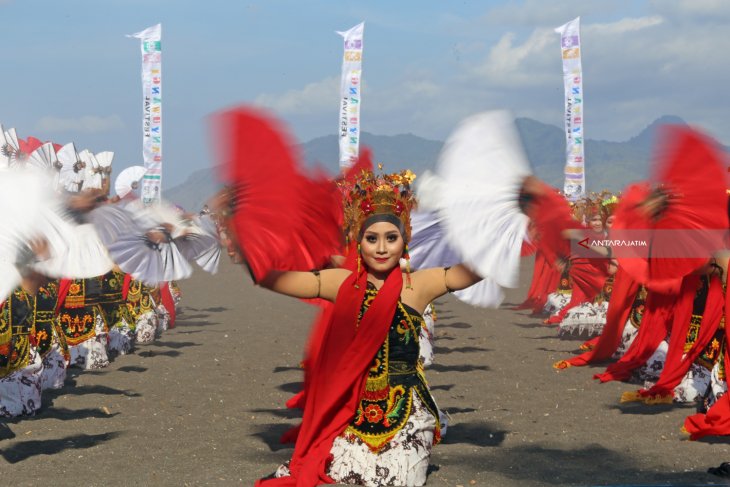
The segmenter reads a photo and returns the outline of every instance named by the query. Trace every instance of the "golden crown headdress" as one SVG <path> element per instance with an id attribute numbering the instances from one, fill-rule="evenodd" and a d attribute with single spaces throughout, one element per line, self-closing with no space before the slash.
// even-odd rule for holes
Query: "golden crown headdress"
<path id="1" fill-rule="evenodd" d="M 343 193 L 344 229 L 347 238 L 359 239 L 369 219 L 374 220 L 376 216 L 384 216 L 383 221 L 390 221 L 398 226 L 402 233 L 404 240 L 408 242 L 411 236 L 410 213 L 415 204 L 415 199 L 410 185 L 416 177 L 414 173 L 408 170 L 390 174 L 376 174 L 370 170 L 363 170 L 352 179 L 339 181 L 340 188 Z M 382 171 L 382 164 L 377 166 Z"/>

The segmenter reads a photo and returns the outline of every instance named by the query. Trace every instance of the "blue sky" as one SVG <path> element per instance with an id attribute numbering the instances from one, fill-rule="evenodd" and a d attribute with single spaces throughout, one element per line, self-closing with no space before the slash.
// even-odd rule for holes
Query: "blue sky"
<path id="1" fill-rule="evenodd" d="M 561 127 L 563 112 L 562 75 L 558 36 L 552 29 L 581 15 L 585 102 L 586 138 L 625 141 L 661 115 L 677 115 L 730 145 L 730 57 L 730 2 L 723 0 L 430 1 L 351 1 L 111 0 L 0 0 L 3 38 L 0 121 L 6 127 L 16 127 L 19 137 L 32 136 L 61 143 L 74 141 L 78 149 L 115 151 L 114 172 L 141 162 L 141 93 L 139 40 L 124 37 L 161 21 L 163 32 L 163 189 L 179 184 L 193 171 L 211 164 L 207 116 L 216 111 L 242 102 L 266 106 L 282 118 L 300 141 L 337 132 L 342 42 L 335 32 L 365 21 L 363 75 L 362 130 L 381 135 L 408 133 L 443 141 L 459 120 L 482 109 L 507 108 L 519 115 Z"/>

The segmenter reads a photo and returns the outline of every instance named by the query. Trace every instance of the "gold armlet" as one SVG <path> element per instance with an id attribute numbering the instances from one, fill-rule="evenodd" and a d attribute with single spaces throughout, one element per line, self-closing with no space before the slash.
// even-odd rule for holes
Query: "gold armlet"
<path id="1" fill-rule="evenodd" d="M 446 288 L 447 292 L 452 293 L 455 291 L 447 285 L 447 271 L 452 267 L 444 267 L 444 280 L 445 290 Z"/>
<path id="2" fill-rule="evenodd" d="M 314 270 L 310 271 L 316 276 L 317 280 L 317 291 L 316 298 L 319 298 L 321 293 L 321 278 L 320 271 L 318 270 Z"/>

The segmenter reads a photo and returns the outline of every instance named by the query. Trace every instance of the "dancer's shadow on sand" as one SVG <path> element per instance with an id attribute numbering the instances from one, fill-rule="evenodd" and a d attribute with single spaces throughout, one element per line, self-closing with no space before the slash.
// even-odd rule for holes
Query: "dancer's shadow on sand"
<path id="1" fill-rule="evenodd" d="M 450 328 L 465 329 L 472 328 L 472 325 L 469 324 L 464 322 L 456 322 L 452 323 L 440 323 L 436 326 L 438 326 L 441 328 Z"/>
<path id="2" fill-rule="evenodd" d="M 278 366 L 273 369 L 273 373 L 277 373 L 291 371 L 302 371 L 304 370 L 300 367 L 288 366 Z"/>
<path id="3" fill-rule="evenodd" d="M 483 371 L 489 371 L 490 367 L 483 365 L 469 365 L 465 364 L 457 365 L 445 365 L 436 363 L 429 366 L 429 370 L 440 372 L 468 372 L 480 370 Z"/>
<path id="4" fill-rule="evenodd" d="M 113 439 L 119 436 L 120 432 L 110 432 L 94 435 L 89 435 L 81 434 L 58 439 L 48 440 L 35 440 L 20 442 L 8 448 L 3 448 L 0 454 L 8 463 L 12 464 L 17 463 L 38 455 L 52 455 L 70 449 L 85 449 L 93 447 Z"/>
<path id="5" fill-rule="evenodd" d="M 54 419 L 62 421 L 86 419 L 92 418 L 99 419 L 103 419 L 112 418 L 120 413 L 114 413 L 106 412 L 98 408 L 86 408 L 74 410 L 66 408 L 52 407 L 52 404 L 44 405 L 43 408 L 33 416 L 24 416 L 6 420 L 10 424 L 16 424 L 22 421 L 25 423 L 30 421 L 46 419 Z"/>
<path id="6" fill-rule="evenodd" d="M 185 319 L 181 320 L 176 320 L 175 325 L 176 328 L 181 327 L 193 327 L 214 325 L 220 324 L 218 322 L 208 321 L 199 321 L 197 316 L 193 318 L 186 316 L 185 315 Z"/>
<path id="7" fill-rule="evenodd" d="M 290 424 L 273 423 L 259 426 L 259 431 L 250 435 L 260 439 L 267 445 L 272 452 L 293 448 L 293 444 L 282 444 L 280 440 L 283 434 L 293 427 L 294 425 Z"/>
<path id="8" fill-rule="evenodd" d="M 430 389 L 432 391 L 438 390 L 449 391 L 454 387 L 454 384 L 445 384 L 443 385 L 439 385 L 431 386 Z"/>
<path id="9" fill-rule="evenodd" d="M 448 426 L 446 434 L 443 439 L 443 444 L 467 444 L 482 447 L 496 447 L 504 442 L 507 432 L 487 423 L 480 423 L 472 422 L 470 423 L 459 423 Z M 447 409 L 450 414 L 452 409 Z M 458 408 L 453 408 L 454 412 Z"/>
<path id="10" fill-rule="evenodd" d="M 299 381 L 297 382 L 291 382 L 282 384 L 276 387 L 277 389 L 293 394 L 300 392 L 303 388 L 303 382 Z"/>
<path id="11" fill-rule="evenodd" d="M 686 413 L 691 414 L 695 413 L 696 405 L 691 403 L 685 404 L 676 403 L 670 404 L 665 404 L 649 405 L 639 402 L 627 402 L 614 405 L 609 405 L 605 406 L 606 409 L 619 411 L 623 414 L 632 415 L 645 415 L 650 416 L 664 414 L 675 409 L 689 410 Z"/>
<path id="12" fill-rule="evenodd" d="M 197 347 L 202 345 L 200 343 L 190 342 L 182 342 L 160 341 L 159 340 L 152 343 L 151 345 L 158 347 L 163 347 L 175 349 L 178 349 L 190 347 Z"/>
<path id="13" fill-rule="evenodd" d="M 488 352 L 493 350 L 481 347 L 469 346 L 464 346 L 462 347 L 456 347 L 452 348 L 446 347 L 434 347 L 433 350 L 435 354 L 463 353 L 484 352 Z"/>
<path id="14" fill-rule="evenodd" d="M 129 372 L 135 373 L 139 373 L 144 372 L 149 369 L 148 368 L 139 366 L 127 365 L 129 366 L 124 366 L 117 369 L 120 372 L 131 373 Z"/>
<path id="15" fill-rule="evenodd" d="M 673 470 L 670 463 L 665 471 L 649 471 L 642 462 L 642 457 L 634 453 L 610 450 L 598 445 L 589 445 L 563 450 L 535 445 L 498 448 L 491 450 L 488 456 L 478 452 L 472 455 L 464 454 L 458 457 L 450 457 L 450 463 L 462 463 L 466 465 L 474 465 L 477 461 L 482 471 L 496 472 L 520 485 L 524 483 L 561 486 L 566 485 L 579 485 L 583 486 L 596 485 L 716 485 L 717 478 L 705 473 L 705 467 L 699 472 L 678 472 Z M 448 442 L 453 427 L 449 426 L 444 442 Z M 610 466 L 603 469 L 597 465 Z"/>
<path id="16" fill-rule="evenodd" d="M 180 351 L 174 350 L 163 351 L 155 350 L 146 350 L 138 353 L 139 357 L 149 358 L 157 356 L 177 357 L 182 354 Z"/>

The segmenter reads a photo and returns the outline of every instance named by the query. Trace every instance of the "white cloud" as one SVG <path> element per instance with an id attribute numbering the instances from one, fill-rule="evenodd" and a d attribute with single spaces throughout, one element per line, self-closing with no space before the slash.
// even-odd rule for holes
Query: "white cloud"
<path id="1" fill-rule="evenodd" d="M 615 22 L 602 24 L 588 24 L 583 30 L 586 35 L 593 33 L 597 35 L 611 36 L 620 35 L 630 32 L 633 32 L 648 28 L 657 26 L 665 22 L 665 18 L 659 15 L 635 18 L 625 18 Z"/>
<path id="2" fill-rule="evenodd" d="M 72 132 L 89 134 L 116 131 L 124 128 L 124 124 L 118 115 L 112 115 L 105 117 L 89 115 L 73 118 L 65 118 L 50 116 L 45 116 L 40 119 L 36 125 L 36 130 L 44 132 Z"/>
<path id="3" fill-rule="evenodd" d="M 336 77 L 330 77 L 308 84 L 300 89 L 290 90 L 282 94 L 265 93 L 256 97 L 254 103 L 272 110 L 283 115 L 289 115 L 336 110 L 339 98 L 340 80 Z"/>
<path id="4" fill-rule="evenodd" d="M 704 21 L 724 22 L 730 19 L 730 3 L 726 0 L 652 0 L 651 4 L 654 10 L 660 12 L 664 15 L 673 17 L 680 21 L 690 21 L 700 19 Z"/>

